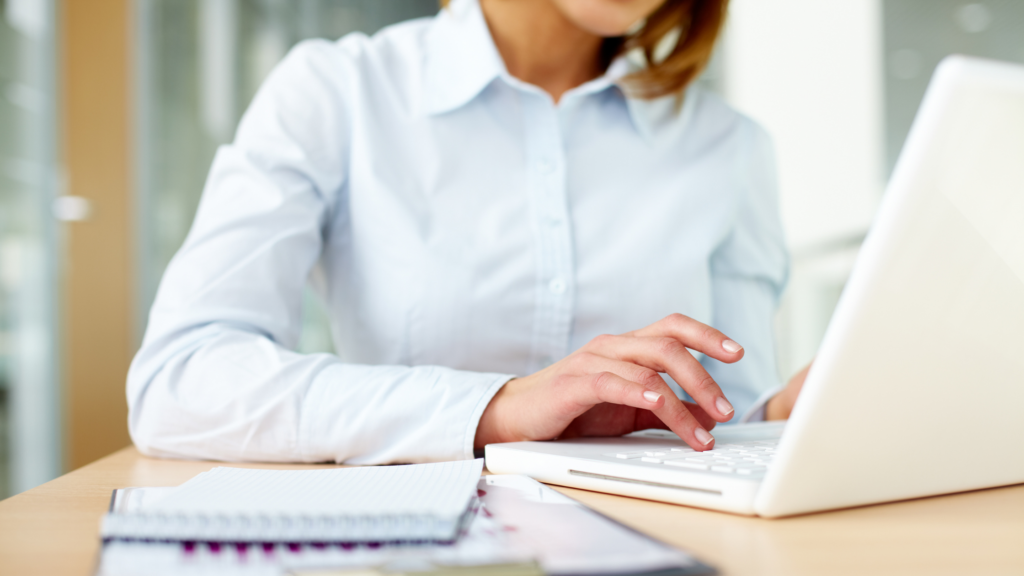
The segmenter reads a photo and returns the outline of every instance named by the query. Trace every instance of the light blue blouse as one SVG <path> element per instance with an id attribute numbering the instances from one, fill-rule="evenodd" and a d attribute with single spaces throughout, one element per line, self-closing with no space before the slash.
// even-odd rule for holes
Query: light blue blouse
<path id="1" fill-rule="evenodd" d="M 630 332 L 677 311 L 714 326 L 745 346 L 746 358 L 734 365 L 701 360 L 741 414 L 777 382 L 771 321 L 787 271 L 771 145 L 763 130 L 712 95 L 692 86 L 680 109 L 674 97 L 646 101 L 627 98 L 616 83 L 631 70 L 626 58 L 613 63 L 606 75 L 567 92 L 557 105 L 546 93 L 507 74 L 475 0 L 459 0 L 435 17 L 386 28 L 371 38 L 353 33 L 336 42 L 310 41 L 301 44 L 272 72 L 242 120 L 235 141 L 217 152 L 191 233 L 163 277 L 142 347 L 132 364 L 127 387 L 132 438 L 145 454 L 239 460 L 375 463 L 470 458 L 478 419 L 494 393 L 513 375 L 527 375 L 565 356 L 600 334 Z M 303 287 L 311 281 L 330 312 L 337 355 L 294 353 L 300 330 Z"/>

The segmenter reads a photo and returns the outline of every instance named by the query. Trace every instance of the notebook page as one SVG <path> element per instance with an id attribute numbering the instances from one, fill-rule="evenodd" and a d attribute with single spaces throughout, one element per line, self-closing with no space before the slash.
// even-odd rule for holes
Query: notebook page
<path id="1" fill-rule="evenodd" d="M 454 518 L 462 514 L 473 496 L 482 471 L 483 459 L 425 464 L 320 470 L 262 470 L 219 467 L 199 475 L 176 489 L 170 494 L 143 508 L 140 512 L 180 516 L 358 516 L 374 517 L 420 515 Z"/>

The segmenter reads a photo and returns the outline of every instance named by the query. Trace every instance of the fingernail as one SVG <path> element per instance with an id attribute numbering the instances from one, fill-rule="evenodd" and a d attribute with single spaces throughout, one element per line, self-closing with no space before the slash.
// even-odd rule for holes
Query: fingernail
<path id="1" fill-rule="evenodd" d="M 715 402 L 717 410 L 724 415 L 727 415 L 733 412 L 734 410 L 733 406 L 723 397 L 719 397 Z"/>
<path id="2" fill-rule="evenodd" d="M 730 353 L 734 353 L 738 352 L 742 350 L 742 346 L 731 340 L 727 339 L 722 342 L 722 346 L 724 350 Z"/>
<path id="3" fill-rule="evenodd" d="M 652 403 L 656 403 L 661 399 L 662 395 L 651 391 L 645 391 L 642 396 L 648 401 Z"/>
<path id="4" fill-rule="evenodd" d="M 712 442 L 714 439 L 707 431 L 702 428 L 697 428 L 694 433 L 694 434 L 697 439 L 702 445 L 706 445 Z"/>

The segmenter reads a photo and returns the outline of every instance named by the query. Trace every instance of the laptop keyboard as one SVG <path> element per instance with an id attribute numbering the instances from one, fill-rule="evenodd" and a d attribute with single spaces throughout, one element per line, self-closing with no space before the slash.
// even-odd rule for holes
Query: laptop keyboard
<path id="1" fill-rule="evenodd" d="M 603 454 L 604 456 L 630 462 L 642 462 L 689 470 L 715 472 L 748 476 L 755 475 L 760 476 L 771 467 L 775 454 L 777 440 L 760 440 L 756 441 L 730 443 L 717 446 L 712 450 L 698 452 L 684 445 L 673 447 L 669 446 L 653 448 L 648 450 L 628 451 Z"/>

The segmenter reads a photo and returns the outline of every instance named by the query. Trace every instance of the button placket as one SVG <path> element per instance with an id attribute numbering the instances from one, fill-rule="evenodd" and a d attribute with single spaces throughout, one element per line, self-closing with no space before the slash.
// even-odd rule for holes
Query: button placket
<path id="1" fill-rule="evenodd" d="M 574 256 L 572 246 L 572 232 L 568 217 L 565 156 L 557 111 L 549 99 L 536 95 L 530 96 L 524 95 L 524 120 L 529 187 L 537 263 L 536 270 L 536 307 L 530 369 L 537 370 L 568 354 L 574 299 Z"/>

